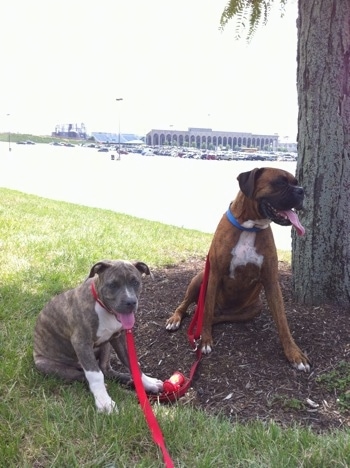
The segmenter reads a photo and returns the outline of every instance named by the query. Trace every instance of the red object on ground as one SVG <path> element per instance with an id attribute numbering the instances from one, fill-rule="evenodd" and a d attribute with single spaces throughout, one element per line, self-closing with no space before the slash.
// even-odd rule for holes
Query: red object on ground
<path id="1" fill-rule="evenodd" d="M 163 391 L 166 393 L 177 392 L 181 386 L 182 386 L 185 381 L 184 375 L 177 371 L 171 376 L 171 377 L 163 382 Z"/>

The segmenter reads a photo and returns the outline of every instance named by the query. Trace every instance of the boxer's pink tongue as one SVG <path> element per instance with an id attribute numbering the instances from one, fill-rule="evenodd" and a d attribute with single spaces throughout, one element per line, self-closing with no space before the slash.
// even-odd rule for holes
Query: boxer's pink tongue
<path id="1" fill-rule="evenodd" d="M 134 313 L 125 314 L 117 313 L 117 319 L 122 325 L 124 329 L 128 330 L 132 328 L 133 328 L 135 321 L 135 317 Z"/>
<path id="2" fill-rule="evenodd" d="M 301 236 L 305 234 L 305 229 L 301 224 L 297 214 L 293 211 L 291 210 L 287 210 L 285 211 L 281 211 L 280 213 L 288 218 L 291 223 L 295 228 L 297 232 L 298 235 Z"/>

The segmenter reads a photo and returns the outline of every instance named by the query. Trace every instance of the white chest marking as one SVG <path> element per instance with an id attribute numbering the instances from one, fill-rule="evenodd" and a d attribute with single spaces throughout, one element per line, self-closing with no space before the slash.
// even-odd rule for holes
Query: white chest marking
<path id="1" fill-rule="evenodd" d="M 97 336 L 98 340 L 95 343 L 97 346 L 104 342 L 109 340 L 112 335 L 122 329 L 122 324 L 118 321 L 114 315 L 108 312 L 103 308 L 96 302 L 95 305 L 95 311 L 97 314 L 99 319 L 99 323 L 97 331 Z"/>
<path id="2" fill-rule="evenodd" d="M 243 231 L 240 235 L 239 239 L 235 247 L 231 250 L 232 257 L 230 265 L 230 277 L 234 279 L 235 269 L 239 266 L 244 266 L 250 263 L 257 265 L 259 268 L 262 265 L 264 257 L 256 252 L 255 245 L 256 232 L 251 232 Z"/>

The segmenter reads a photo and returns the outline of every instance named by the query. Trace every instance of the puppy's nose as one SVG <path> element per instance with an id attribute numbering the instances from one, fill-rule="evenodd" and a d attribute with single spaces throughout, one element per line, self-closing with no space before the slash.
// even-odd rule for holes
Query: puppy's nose
<path id="1" fill-rule="evenodd" d="M 130 307 L 134 307 L 137 303 L 137 300 L 132 298 L 130 298 L 126 300 L 125 303 L 126 305 Z"/>
<path id="2" fill-rule="evenodd" d="M 297 195 L 302 196 L 304 195 L 304 189 L 301 187 L 299 186 L 295 188 Z"/>

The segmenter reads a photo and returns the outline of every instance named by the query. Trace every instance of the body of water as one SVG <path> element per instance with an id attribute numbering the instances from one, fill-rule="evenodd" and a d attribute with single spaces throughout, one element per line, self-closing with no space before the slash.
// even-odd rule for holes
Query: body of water
<path id="1" fill-rule="evenodd" d="M 111 161 L 111 153 L 100 153 L 94 148 L 52 146 L 43 144 L 31 145 L 13 145 L 10 153 L 6 143 L 0 143 L 0 186 L 52 199 L 106 209 L 168 224 L 213 234 L 222 215 L 235 197 L 238 190 L 237 175 L 257 167 L 279 167 L 295 174 L 296 162 L 244 161 L 211 161 L 175 158 L 162 156 L 143 156 L 136 154 L 122 155 L 121 161 Z M 291 250 L 291 228 L 272 225 L 277 247 L 283 250 Z"/>

